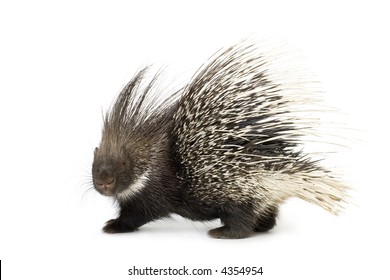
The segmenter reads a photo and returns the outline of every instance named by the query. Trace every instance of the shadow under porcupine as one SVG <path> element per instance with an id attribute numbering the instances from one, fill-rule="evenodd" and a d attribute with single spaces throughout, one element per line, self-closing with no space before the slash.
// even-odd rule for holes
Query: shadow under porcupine
<path id="1" fill-rule="evenodd" d="M 187 86 L 162 101 L 150 95 L 158 78 L 158 74 L 145 85 L 146 68 L 138 72 L 122 91 L 105 117 L 100 146 L 95 149 L 92 171 L 94 188 L 104 195 L 113 197 L 118 201 L 120 209 L 118 217 L 107 222 L 103 229 L 106 233 L 130 232 L 151 221 L 169 216 L 174 213 L 196 221 L 220 219 L 224 226 L 209 231 L 210 236 L 218 238 L 245 238 L 256 232 L 263 232 L 274 228 L 279 205 L 291 197 L 298 197 L 336 214 L 346 196 L 347 187 L 333 178 L 330 172 L 322 167 L 300 148 L 302 144 L 301 138 L 312 125 L 300 117 L 299 112 L 306 100 L 298 94 L 291 94 L 288 84 L 283 83 L 283 76 L 270 72 L 269 64 L 255 45 L 238 44 L 219 53 L 201 68 Z"/>

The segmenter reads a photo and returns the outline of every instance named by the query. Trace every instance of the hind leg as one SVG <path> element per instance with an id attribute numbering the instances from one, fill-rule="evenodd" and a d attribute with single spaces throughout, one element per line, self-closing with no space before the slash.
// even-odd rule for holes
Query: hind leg
<path id="1" fill-rule="evenodd" d="M 264 212 L 264 214 L 257 218 L 257 219 L 254 230 L 256 232 L 265 232 L 271 230 L 276 224 L 276 218 L 278 213 L 278 209 L 276 208 L 271 208 Z"/>
<path id="2" fill-rule="evenodd" d="M 208 233 L 211 237 L 215 238 L 224 239 L 237 239 L 246 238 L 252 235 L 253 234 L 253 230 L 249 228 L 241 228 L 243 227 L 238 228 L 228 224 L 225 224 L 224 226 L 210 230 Z"/>
<path id="3" fill-rule="evenodd" d="M 240 205 L 234 204 L 229 207 L 222 212 L 220 219 L 224 226 L 214 229 L 210 230 L 208 233 L 211 237 L 225 239 L 236 239 L 250 237 L 253 233 L 253 225 L 256 220 L 256 218 L 250 206 L 246 205 Z"/>

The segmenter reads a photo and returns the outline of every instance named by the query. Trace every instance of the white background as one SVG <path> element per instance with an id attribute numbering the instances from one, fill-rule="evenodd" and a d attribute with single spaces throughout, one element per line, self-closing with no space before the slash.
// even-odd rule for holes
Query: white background
<path id="1" fill-rule="evenodd" d="M 228 278 L 237 279 L 389 279 L 389 183 L 387 178 L 389 165 L 388 123 L 389 117 L 389 14 L 385 1 L 263 1 L 165 1 L 71 1 L 0 1 L 0 175 L 0 255 L 3 279 L 131 279 L 126 270 L 134 266 L 209 268 L 220 270 L 225 266 L 263 266 L 263 277 L 245 276 Z M 337 157 L 337 165 L 344 167 L 345 177 L 354 189 L 353 202 L 340 217 L 335 217 L 316 207 L 299 200 L 292 200 L 282 206 L 278 226 L 271 232 L 243 240 L 217 240 L 207 237 L 206 231 L 219 223 L 193 223 L 180 218 L 152 223 L 131 234 L 107 235 L 101 232 L 102 223 L 116 215 L 113 203 L 92 191 L 87 191 L 90 186 L 90 167 L 93 149 L 99 142 L 102 113 L 136 70 L 146 64 L 168 65 L 167 71 L 178 79 L 192 72 L 217 50 L 248 36 L 282 38 L 301 50 L 311 68 L 323 83 L 327 100 L 345 114 L 343 121 L 355 131 L 344 137 L 359 138 Z M 133 277 L 133 279 L 170 279 L 166 277 Z M 218 274 L 203 279 L 227 279 Z M 193 277 L 177 277 L 173 279 L 197 279 Z"/>

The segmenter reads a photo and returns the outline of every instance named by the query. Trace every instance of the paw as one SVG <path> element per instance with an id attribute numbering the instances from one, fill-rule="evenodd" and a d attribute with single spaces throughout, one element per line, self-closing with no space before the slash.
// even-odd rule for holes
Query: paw
<path id="1" fill-rule="evenodd" d="M 117 233 L 124 232 L 121 229 L 122 227 L 120 223 L 117 219 L 112 219 L 108 221 L 107 221 L 104 227 L 103 226 L 103 231 L 106 233 Z"/>
<path id="2" fill-rule="evenodd" d="M 126 224 L 124 224 L 118 219 L 112 219 L 108 221 L 107 221 L 104 227 L 103 226 L 103 231 L 106 233 L 115 234 L 113 233 L 118 233 L 131 232 L 135 230 L 135 229 L 131 227 Z"/>
<path id="3" fill-rule="evenodd" d="M 242 230 L 234 230 L 228 227 L 224 226 L 222 227 L 210 230 L 208 233 L 210 237 L 221 239 L 237 239 L 250 237 L 253 232 L 252 231 Z"/>

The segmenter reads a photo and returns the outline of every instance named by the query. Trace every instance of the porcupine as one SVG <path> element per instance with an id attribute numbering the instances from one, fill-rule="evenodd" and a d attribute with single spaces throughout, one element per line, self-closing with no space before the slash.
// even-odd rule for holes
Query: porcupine
<path id="1" fill-rule="evenodd" d="M 108 233 L 131 232 L 151 221 L 177 214 L 195 221 L 220 220 L 223 226 L 209 231 L 209 235 L 216 238 L 245 238 L 256 232 L 266 232 L 275 226 L 279 206 L 290 197 L 297 197 L 319 206 L 336 215 L 345 200 L 347 187 L 332 176 L 331 172 L 322 167 L 300 148 L 307 122 L 294 115 L 294 105 L 300 102 L 298 96 L 291 96 L 283 82 L 267 68 L 269 63 L 256 46 L 239 43 L 222 51 L 201 67 L 189 83 L 183 88 L 161 102 L 151 97 L 159 74 L 144 85 L 148 68 L 144 68 L 136 74 L 122 91 L 105 117 L 100 146 L 95 150 L 92 168 L 93 185 L 100 194 L 113 197 L 120 204 L 118 217 L 107 222 L 103 230 Z"/>

